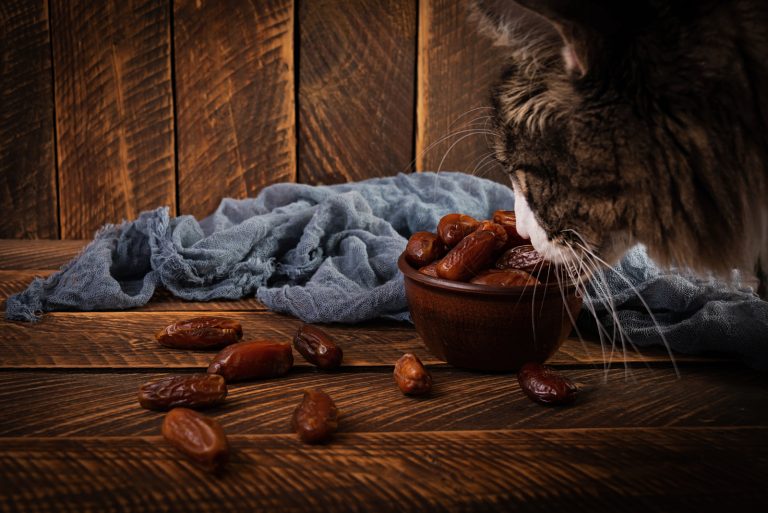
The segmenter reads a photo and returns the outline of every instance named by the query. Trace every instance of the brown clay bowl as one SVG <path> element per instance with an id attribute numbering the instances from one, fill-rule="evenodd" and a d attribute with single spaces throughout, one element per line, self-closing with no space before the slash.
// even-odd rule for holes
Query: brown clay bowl
<path id="1" fill-rule="evenodd" d="M 577 296 L 573 285 L 563 285 L 562 291 L 557 283 L 532 287 L 496 287 L 444 280 L 419 273 L 401 255 L 397 263 L 404 276 L 405 289 L 412 320 L 418 333 L 430 351 L 437 357 L 456 367 L 484 371 L 515 371 L 528 362 L 543 363 L 554 354 L 571 331 L 572 325 L 567 308 L 575 320 L 583 301 Z"/>

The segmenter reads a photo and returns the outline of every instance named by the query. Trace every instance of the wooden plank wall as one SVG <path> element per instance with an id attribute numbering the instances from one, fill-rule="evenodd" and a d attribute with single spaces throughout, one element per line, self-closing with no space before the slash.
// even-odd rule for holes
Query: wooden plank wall
<path id="1" fill-rule="evenodd" d="M 59 193 L 60 200 L 59 217 L 62 238 L 87 238 L 104 222 L 115 222 L 136 217 L 143 210 L 167 204 L 175 211 L 175 186 L 169 9 L 168 3 L 151 0 L 119 0 L 89 1 L 51 0 L 51 31 L 53 47 L 54 87 Z"/>
<path id="2" fill-rule="evenodd" d="M 488 115 L 489 90 L 504 64 L 500 52 L 479 34 L 467 15 L 467 0 L 44 0 L 4 0 L 0 10 L 0 238 L 90 238 L 103 223 L 133 218 L 141 211 L 167 205 L 172 214 L 205 215 L 213 211 L 222 197 L 254 197 L 263 186 L 277 182 L 334 183 L 422 170 L 460 170 L 500 179 L 482 131 Z"/>
<path id="3" fill-rule="evenodd" d="M 238 0 L 174 0 L 174 33 L 179 192 L 179 208 L 182 213 L 204 216 L 214 211 L 222 197 L 254 197 L 262 187 L 275 182 L 296 181 L 293 34 L 294 26 L 294 9 L 292 0 L 261 0 L 254 2 Z"/>
<path id="4" fill-rule="evenodd" d="M 6 0 L 0 3 L 0 238 L 58 238 L 58 207 L 54 145 L 52 76 L 48 5 L 46 0 Z"/>

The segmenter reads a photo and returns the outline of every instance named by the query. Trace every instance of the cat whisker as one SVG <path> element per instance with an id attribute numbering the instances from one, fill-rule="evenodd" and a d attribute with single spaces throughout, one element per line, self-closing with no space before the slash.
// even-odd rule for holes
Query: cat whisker
<path id="1" fill-rule="evenodd" d="M 409 162 L 401 171 L 405 172 L 415 164 L 417 160 L 438 145 L 451 138 L 464 134 L 477 132 L 481 133 L 485 130 L 478 128 L 465 128 L 449 133 L 433 142 L 426 148 L 419 152 L 414 159 Z M 498 136 L 499 134 L 488 129 L 489 135 L 494 135 Z"/>
<path id="2" fill-rule="evenodd" d="M 588 354 L 586 343 L 579 329 L 566 300 L 565 291 L 561 278 L 565 278 L 560 272 L 556 272 L 555 274 L 565 310 L 571 323 L 573 330 L 576 334 L 580 342 L 585 354 Z M 570 273 L 569 269 L 566 267 L 564 272 Z"/>
<path id="3" fill-rule="evenodd" d="M 535 312 L 535 305 L 536 289 L 539 283 L 541 282 L 537 279 L 533 286 L 533 292 L 531 302 L 531 318 L 534 344 L 536 344 L 536 333 Z"/>
<path id="4" fill-rule="evenodd" d="M 611 271 L 629 287 L 636 296 L 648 313 L 650 318 L 658 332 L 661 338 L 669 356 L 676 375 L 680 379 L 680 372 L 669 344 L 653 312 L 648 304 L 637 289 L 628 279 L 588 248 L 577 242 L 577 245 L 581 247 L 583 251 L 591 255 L 593 259 L 602 264 Z"/>
<path id="5" fill-rule="evenodd" d="M 628 364 L 627 349 L 627 343 L 638 353 L 638 349 L 624 330 L 619 318 L 617 310 L 606 278 L 599 264 L 589 255 L 585 255 L 587 263 L 593 267 L 593 274 L 592 284 L 597 293 L 597 298 L 605 307 L 614 322 L 613 330 L 614 344 L 617 331 L 621 343 L 623 355 L 625 372 L 625 379 L 634 378 L 631 374 L 631 369 Z"/>
<path id="6" fill-rule="evenodd" d="M 584 252 L 583 259 L 587 266 L 591 267 L 591 285 L 596 294 L 594 299 L 602 303 L 611 317 L 613 324 L 612 344 L 615 348 L 617 330 L 622 347 L 623 359 L 624 357 L 625 379 L 635 380 L 628 363 L 627 352 L 627 343 L 631 346 L 634 351 L 639 353 L 639 350 L 624 330 L 618 315 L 618 310 L 616 309 L 607 279 L 601 269 L 602 266 L 588 254 Z M 646 367 L 651 368 L 646 361 Z M 611 362 L 613 357 L 613 351 L 611 357 Z"/>
<path id="7" fill-rule="evenodd" d="M 452 149 L 460 142 L 465 139 L 474 135 L 480 135 L 484 133 L 484 131 L 479 129 L 470 129 L 468 130 L 463 130 L 451 135 L 451 136 L 465 133 L 461 137 L 451 144 L 441 160 L 437 170 L 435 172 L 435 177 L 433 191 L 433 193 L 436 197 L 438 185 L 438 177 L 445 159 Z M 422 154 L 424 153 L 439 142 L 435 142 L 422 152 Z M 445 140 L 449 138 L 449 135 L 442 139 Z"/>
<path id="8" fill-rule="evenodd" d="M 597 279 L 596 270 L 589 260 L 586 254 L 581 254 L 581 260 L 586 268 L 587 272 L 590 276 L 590 280 L 593 281 Z M 610 337 L 612 348 L 609 360 L 609 367 L 613 360 L 616 344 L 616 325 L 614 322 L 613 331 Z M 587 298 L 593 299 L 587 288 L 587 283 L 586 281 L 582 283 Z M 600 297 L 601 290 L 597 289 L 596 288 L 597 298 L 601 303 L 606 303 Z M 571 251 L 575 253 L 575 251 L 571 245 L 570 247 Z"/>
<path id="9" fill-rule="evenodd" d="M 479 158 L 477 163 L 470 173 L 470 174 L 475 175 L 475 173 L 481 165 L 485 161 L 490 158 L 494 158 L 494 153 L 490 152 L 483 155 Z"/>
<path id="10" fill-rule="evenodd" d="M 485 163 L 480 168 L 475 171 L 473 169 L 473 175 L 482 177 L 489 174 L 489 171 L 494 169 L 494 165 L 498 165 L 494 158 Z M 493 157 L 493 155 L 490 156 Z"/>
<path id="11" fill-rule="evenodd" d="M 453 121 L 449 125 L 447 134 L 440 137 L 416 155 L 414 159 L 407 164 L 402 170 L 402 173 L 413 167 L 418 159 L 434 148 L 434 147 L 451 138 L 472 129 L 471 124 L 475 121 L 486 119 L 485 124 L 490 119 L 494 118 L 492 114 L 478 117 L 471 120 L 460 127 L 460 130 L 452 131 L 453 127 L 465 116 L 474 112 L 486 109 L 491 111 L 496 110 L 490 106 L 480 106 L 466 111 L 460 115 Z"/>
<path id="12" fill-rule="evenodd" d="M 465 116 L 471 113 L 475 112 L 479 110 L 489 110 L 493 111 L 495 107 L 489 106 L 480 106 L 468 110 L 463 113 L 454 119 L 449 125 L 449 129 L 451 128 L 460 120 Z M 487 117 L 492 117 L 491 115 Z"/>
<path id="13" fill-rule="evenodd" d="M 604 371 L 604 376 L 603 381 L 607 383 L 608 372 L 610 365 L 610 361 L 606 355 L 606 339 L 608 338 L 608 334 L 590 302 L 586 302 L 587 309 L 592 315 L 595 321 L 598 336 L 600 341 Z M 578 276 L 582 274 L 583 259 L 579 257 L 570 244 L 566 243 L 565 247 L 572 253 L 575 260 L 579 262 Z M 576 283 L 576 293 L 585 298 L 589 297 L 586 291 L 585 283 L 574 282 Z M 566 268 L 570 274 L 571 270 Z"/>
<path id="14" fill-rule="evenodd" d="M 486 131 L 482 130 L 472 131 L 468 134 L 461 137 L 452 143 L 441 159 L 436 171 L 438 174 L 441 170 L 446 158 L 454 147 L 460 142 L 465 139 L 474 135 L 479 135 L 485 133 L 490 133 L 491 135 L 495 135 L 495 132 Z"/>

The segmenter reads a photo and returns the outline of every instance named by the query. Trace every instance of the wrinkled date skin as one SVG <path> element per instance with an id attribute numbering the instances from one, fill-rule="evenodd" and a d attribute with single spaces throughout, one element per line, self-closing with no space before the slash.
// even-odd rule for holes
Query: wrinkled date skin
<path id="1" fill-rule="evenodd" d="M 220 374 L 228 382 L 252 379 L 277 377 L 285 374 L 293 367 L 293 356 L 290 344 L 265 341 L 246 341 L 228 346 L 218 353 L 206 371 L 210 374 Z"/>
<path id="2" fill-rule="evenodd" d="M 228 460 L 228 444 L 226 436 L 220 424 L 214 419 L 187 408 L 175 408 L 166 414 L 162 426 L 162 435 L 172 446 L 203 467 L 212 471 L 221 467 Z"/>
<path id="3" fill-rule="evenodd" d="M 476 231 L 490 231 L 495 234 L 496 242 L 496 249 L 500 250 L 507 246 L 508 237 L 507 232 L 502 225 L 495 223 L 491 221 L 484 221 L 479 224 Z"/>
<path id="4" fill-rule="evenodd" d="M 243 333 L 240 323 L 231 319 L 220 317 L 198 317 L 173 323 L 156 333 L 156 338 L 160 344 L 167 347 L 183 349 L 217 349 L 238 342 L 242 337 Z"/>
<path id="5" fill-rule="evenodd" d="M 522 245 L 506 250 L 496 262 L 496 268 L 501 270 L 512 269 L 519 269 L 535 275 L 540 276 L 542 271 L 546 273 L 551 264 L 547 261 L 534 249 L 532 245 Z"/>
<path id="6" fill-rule="evenodd" d="M 394 380 L 404 395 L 423 395 L 430 392 L 432 388 L 432 379 L 431 375 L 423 365 L 418 357 L 410 353 L 406 353 L 396 362 L 394 370 Z"/>
<path id="7" fill-rule="evenodd" d="M 405 258 L 411 265 L 418 268 L 426 265 L 444 256 L 447 251 L 447 249 L 441 240 L 435 234 L 424 231 L 413 233 L 408 242 L 405 251 Z"/>
<path id="8" fill-rule="evenodd" d="M 328 334 L 315 326 L 304 324 L 298 331 L 294 337 L 293 345 L 296 350 L 310 363 L 324 370 L 330 370 L 338 368 L 341 364 L 343 357 L 343 352 L 341 348 L 336 345 Z"/>
<path id="9" fill-rule="evenodd" d="M 489 266 L 497 252 L 497 233 L 490 231 L 483 230 L 474 232 L 467 236 L 444 257 L 436 266 L 436 272 L 440 278 L 456 281 L 467 281 Z"/>
<path id="10" fill-rule="evenodd" d="M 539 285 L 541 282 L 527 272 L 519 270 L 495 270 L 491 269 L 480 274 L 471 280 L 471 283 L 499 287 L 523 287 Z"/>
<path id="11" fill-rule="evenodd" d="M 426 266 L 422 267 L 419 269 L 419 273 L 425 274 L 425 275 L 433 277 L 438 277 L 436 267 L 439 262 L 438 260 L 438 262 L 434 262 Z"/>
<path id="12" fill-rule="evenodd" d="M 334 402 L 328 394 L 318 389 L 304 390 L 303 400 L 295 410 L 292 419 L 292 428 L 299 436 L 301 440 L 307 443 L 320 443 L 328 441 L 336 431 L 338 427 L 339 412 Z"/>
<path id="13" fill-rule="evenodd" d="M 138 399 L 141 406 L 146 409 L 162 411 L 177 407 L 202 408 L 210 407 L 222 403 L 227 395 L 227 388 L 225 379 L 221 375 L 199 373 L 190 375 L 181 375 L 164 377 L 141 385 L 139 389 Z"/>
<path id="14" fill-rule="evenodd" d="M 455 246 L 468 235 L 477 229 L 479 221 L 467 215 L 455 213 L 451 213 L 442 217 L 438 224 L 437 231 L 438 236 L 446 246 L 450 248 Z"/>
<path id="15" fill-rule="evenodd" d="M 516 230 L 516 216 L 514 211 L 497 210 L 493 215 L 493 222 L 502 225 L 507 232 L 508 238 L 506 247 L 509 248 L 529 243 L 530 241 L 522 237 Z"/>
<path id="16" fill-rule="evenodd" d="M 551 368 L 540 364 L 527 363 L 518 371 L 518 381 L 525 394 L 533 401 L 546 405 L 563 405 L 573 403 L 577 397 L 578 389 L 574 383 Z"/>

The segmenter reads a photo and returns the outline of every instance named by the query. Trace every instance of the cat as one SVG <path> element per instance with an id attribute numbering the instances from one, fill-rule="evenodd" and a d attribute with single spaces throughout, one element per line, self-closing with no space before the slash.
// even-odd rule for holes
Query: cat
<path id="1" fill-rule="evenodd" d="M 483 30 L 509 50 L 509 64 L 493 94 L 495 121 L 493 145 L 496 158 L 509 175 L 515 193 L 518 228 L 544 256 L 558 263 L 576 262 L 587 256 L 604 264 L 615 262 L 631 245 L 641 242 L 658 263 L 723 274 L 734 267 L 755 268 L 761 280 L 759 293 L 765 298 L 765 271 L 768 265 L 768 3 L 764 0 L 642 0 L 621 2 L 606 0 L 475 0 L 471 10 Z"/>

